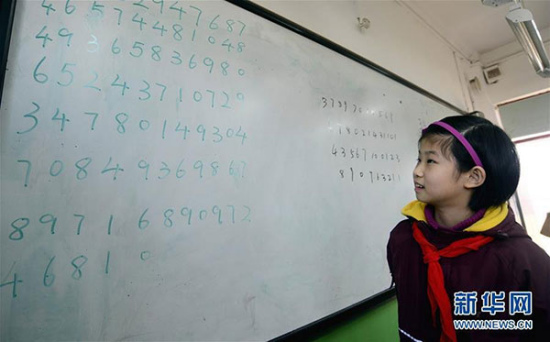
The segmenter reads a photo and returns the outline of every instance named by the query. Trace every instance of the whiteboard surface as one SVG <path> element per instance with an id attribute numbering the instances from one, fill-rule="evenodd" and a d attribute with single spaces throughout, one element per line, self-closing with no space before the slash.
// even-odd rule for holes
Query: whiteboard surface
<path id="1" fill-rule="evenodd" d="M 233 5 L 218 1 L 191 2 L 183 1 L 18 1 L 1 107 L 1 339 L 8 341 L 43 340 L 264 340 L 277 337 L 388 289 L 391 280 L 384 253 L 389 232 L 401 218 L 399 209 L 413 198 L 411 177 L 420 128 L 453 111 L 345 57 Z"/>

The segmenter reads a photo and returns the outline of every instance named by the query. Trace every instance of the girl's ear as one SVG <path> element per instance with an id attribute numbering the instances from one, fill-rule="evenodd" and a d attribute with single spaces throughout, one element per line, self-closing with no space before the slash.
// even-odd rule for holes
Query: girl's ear
<path id="1" fill-rule="evenodd" d="M 472 189 L 480 186 L 484 183 L 486 178 L 486 174 L 485 170 L 481 167 L 479 166 L 475 166 L 465 174 L 467 178 L 464 184 L 464 186 L 468 189 Z"/>

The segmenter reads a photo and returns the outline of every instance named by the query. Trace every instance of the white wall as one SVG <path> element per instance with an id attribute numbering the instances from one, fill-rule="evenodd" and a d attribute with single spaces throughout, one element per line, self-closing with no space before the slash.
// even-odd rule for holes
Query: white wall
<path id="1" fill-rule="evenodd" d="M 544 90 L 550 88 L 550 78 L 544 78 L 536 74 L 534 69 L 524 52 L 520 52 L 508 57 L 498 60 L 495 64 L 499 64 L 502 73 L 502 77 L 498 82 L 487 87 L 487 93 L 489 97 L 494 104 L 498 104 L 503 102 L 533 94 Z M 546 50 L 549 51 L 550 44 L 545 44 Z"/>
<path id="2" fill-rule="evenodd" d="M 378 1 L 356 1 L 342 0 L 320 1 L 270 1 L 254 0 L 260 5 L 356 53 L 415 84 L 433 94 L 464 110 L 468 110 L 470 104 L 466 88 L 462 85 L 453 51 L 442 39 L 422 22 L 407 8 L 392 0 Z M 371 23 L 370 28 L 362 31 L 358 26 L 357 17 L 367 17 Z"/>

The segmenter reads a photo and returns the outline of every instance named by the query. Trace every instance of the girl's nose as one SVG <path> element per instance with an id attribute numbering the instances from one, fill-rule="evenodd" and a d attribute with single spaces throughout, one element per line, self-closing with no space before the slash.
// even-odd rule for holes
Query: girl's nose
<path id="1" fill-rule="evenodd" d="M 422 177 L 423 173 L 423 169 L 421 165 L 421 163 L 418 163 L 413 170 L 413 177 L 417 178 L 418 177 Z"/>

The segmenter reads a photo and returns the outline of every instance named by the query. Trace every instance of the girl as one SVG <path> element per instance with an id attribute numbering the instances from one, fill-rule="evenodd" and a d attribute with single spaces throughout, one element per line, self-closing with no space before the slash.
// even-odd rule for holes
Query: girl
<path id="1" fill-rule="evenodd" d="M 452 116 L 431 124 L 422 133 L 419 143 L 418 161 L 413 173 L 414 187 L 417 199 L 403 208 L 402 212 L 407 218 L 392 230 L 387 248 L 387 257 L 397 294 L 400 338 L 405 341 L 550 341 L 550 257 L 530 239 L 523 227 L 517 223 L 507 201 L 515 191 L 519 180 L 519 160 L 513 143 L 503 130 L 483 118 L 472 116 Z M 474 323 L 477 327 L 463 325 Z"/>

